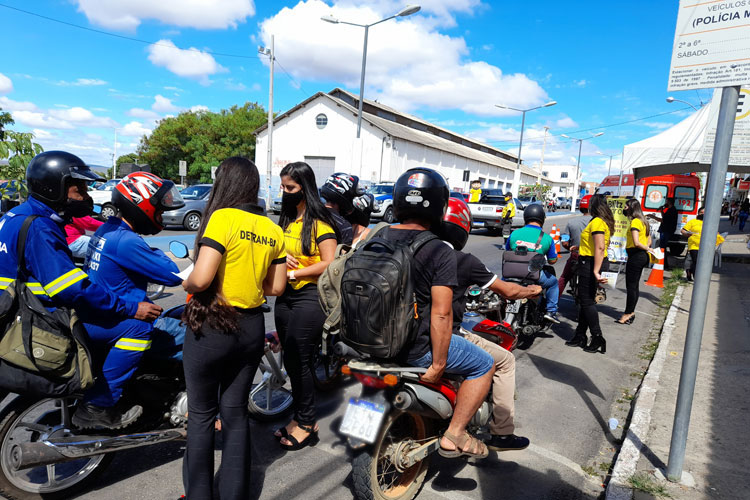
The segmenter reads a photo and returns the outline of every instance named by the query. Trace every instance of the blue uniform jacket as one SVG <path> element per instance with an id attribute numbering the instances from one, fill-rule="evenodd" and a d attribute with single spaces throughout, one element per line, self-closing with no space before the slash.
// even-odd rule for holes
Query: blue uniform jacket
<path id="1" fill-rule="evenodd" d="M 73 307 L 83 317 L 95 318 L 116 316 L 122 318 L 135 316 L 138 306 L 137 301 L 119 297 L 106 288 L 93 283 L 82 270 L 75 266 L 63 232 L 62 221 L 52 209 L 33 198 L 14 208 L 0 219 L 0 290 L 4 289 L 16 279 L 18 261 L 17 256 L 17 237 L 26 215 L 40 215 L 32 223 L 27 236 L 25 251 L 26 272 L 29 277 L 28 286 L 33 293 L 38 296 L 44 305 L 51 309 L 62 306 Z"/>

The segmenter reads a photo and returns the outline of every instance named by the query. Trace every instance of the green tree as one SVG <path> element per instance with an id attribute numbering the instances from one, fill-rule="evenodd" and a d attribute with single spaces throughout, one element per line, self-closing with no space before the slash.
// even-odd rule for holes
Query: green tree
<path id="1" fill-rule="evenodd" d="M 22 133 L 5 129 L 3 139 L 0 143 L 0 160 L 7 159 L 8 163 L 0 165 L 0 179 L 23 181 L 25 178 L 26 167 L 33 157 L 43 151 L 42 147 L 38 144 L 32 141 L 34 136 L 32 133 Z M 27 192 L 25 182 L 21 183 L 18 195 L 22 198 L 26 198 Z M 5 198 L 8 197 L 4 191 L 0 195 Z"/>
<path id="2" fill-rule="evenodd" d="M 12 125 L 15 123 L 13 119 L 11 113 L 5 112 L 0 107 L 0 141 L 4 140 L 5 129 L 10 125 Z"/>
<path id="3" fill-rule="evenodd" d="M 551 191 L 552 187 L 548 185 L 536 184 L 531 184 L 527 185 L 522 185 L 520 189 L 521 193 L 531 196 L 535 196 L 539 200 L 543 200 L 547 198 L 547 194 Z"/>
<path id="4" fill-rule="evenodd" d="M 266 112 L 260 104 L 247 102 L 242 106 L 234 106 L 216 113 L 208 111 L 184 112 L 175 117 L 163 119 L 149 137 L 142 138 L 137 151 L 140 161 L 149 164 L 155 174 L 168 179 L 179 180 L 178 164 L 180 160 L 185 160 L 188 165 L 187 182 L 211 182 L 211 167 L 219 165 L 225 158 L 232 156 L 243 156 L 253 159 L 255 152 L 255 137 L 252 132 L 267 120 Z"/>
<path id="5" fill-rule="evenodd" d="M 122 163 L 138 163 L 139 158 L 137 153 L 128 153 L 117 158 L 116 163 L 118 170 Z M 108 172 L 111 177 L 111 167 Z"/>

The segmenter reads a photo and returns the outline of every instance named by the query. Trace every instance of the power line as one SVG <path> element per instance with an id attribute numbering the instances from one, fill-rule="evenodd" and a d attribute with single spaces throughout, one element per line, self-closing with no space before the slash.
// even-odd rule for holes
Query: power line
<path id="1" fill-rule="evenodd" d="M 278 60 L 278 58 L 274 57 L 276 63 L 280 68 L 297 87 L 297 89 L 301 91 L 310 98 L 311 94 L 305 90 L 302 86 L 301 82 L 298 82 L 284 67 Z"/>
<path id="2" fill-rule="evenodd" d="M 246 59 L 259 59 L 259 56 L 232 54 L 192 48 L 183 49 L 179 47 L 152 41 L 136 38 L 96 29 L 61 20 L 1 3 L 0 7 L 12 10 L 49 21 L 75 28 L 103 35 L 144 44 L 165 47 L 172 49 L 197 52 L 216 56 Z"/>

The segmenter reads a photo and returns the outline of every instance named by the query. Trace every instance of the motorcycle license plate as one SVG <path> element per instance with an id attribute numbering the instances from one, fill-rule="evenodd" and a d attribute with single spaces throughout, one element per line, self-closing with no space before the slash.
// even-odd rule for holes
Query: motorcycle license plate
<path id="1" fill-rule="evenodd" d="M 344 434 L 361 440 L 371 444 L 375 441 L 382 421 L 385 416 L 385 407 L 379 404 L 356 398 L 350 398 L 345 414 L 340 427 L 340 432 Z"/>
<path id="2" fill-rule="evenodd" d="M 506 308 L 506 312 L 509 313 L 518 313 L 519 309 L 519 302 L 517 301 L 512 301 L 514 302 L 509 302 Z"/>

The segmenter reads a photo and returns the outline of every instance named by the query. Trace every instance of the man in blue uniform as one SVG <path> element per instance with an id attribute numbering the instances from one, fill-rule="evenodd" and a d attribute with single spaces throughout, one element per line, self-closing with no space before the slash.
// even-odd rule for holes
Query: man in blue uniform
<path id="1" fill-rule="evenodd" d="M 89 244 L 86 261 L 86 268 L 92 282 L 108 289 L 125 300 L 140 301 L 148 300 L 146 291 L 149 281 L 174 287 L 182 283 L 177 265 L 160 250 L 151 248 L 139 234 L 155 234 L 162 230 L 161 216 L 164 211 L 181 208 L 185 204 L 173 183 L 146 172 L 135 172 L 125 177 L 113 190 L 112 201 L 120 215 L 111 218 L 95 232 Z M 151 347 L 152 323 L 135 319 L 84 317 L 83 321 L 90 338 L 94 341 L 95 352 L 106 356 L 102 369 L 102 376 L 85 396 L 84 402 L 73 416 L 73 424 L 80 428 L 101 428 L 100 408 L 112 408 L 121 397 L 124 385 L 135 371 L 144 352 Z"/>
<path id="2" fill-rule="evenodd" d="M 63 306 L 75 308 L 81 318 L 116 318 L 121 321 L 130 318 L 151 322 L 162 312 L 160 307 L 148 302 L 122 298 L 89 280 L 87 274 L 75 266 L 65 239 L 64 224 L 72 218 L 90 214 L 94 204 L 87 193 L 86 181 L 103 179 L 90 170 L 80 158 L 62 151 L 49 151 L 38 155 L 28 164 L 26 175 L 29 197 L 27 201 L 9 211 L 0 221 L 0 291 L 16 279 L 18 261 L 17 252 L 17 237 L 24 220 L 29 216 L 37 216 L 31 224 L 25 249 L 25 272 L 30 277 L 29 288 L 50 311 Z M 111 407 L 98 409 L 99 419 L 104 426 L 111 428 L 121 427 L 135 421 L 142 411 L 139 406 L 121 412 Z"/>

